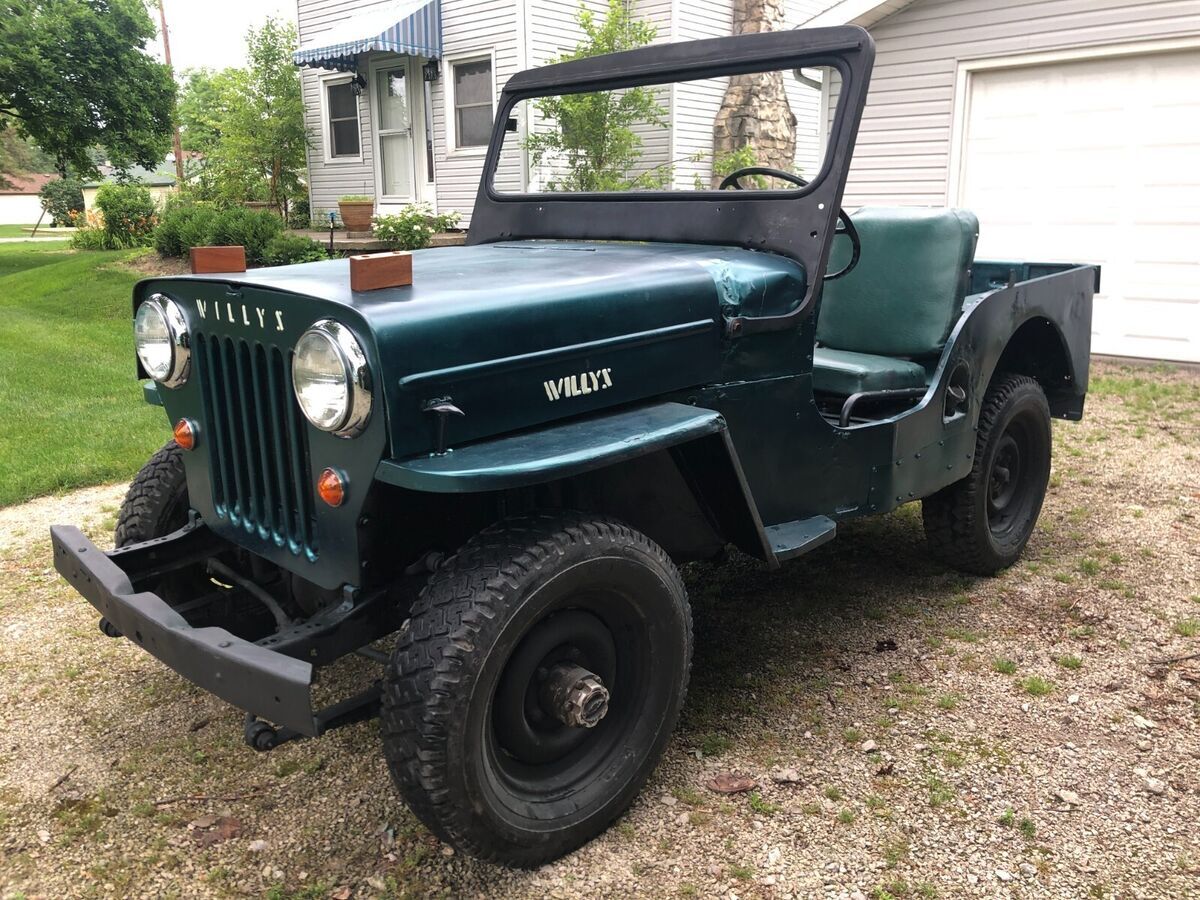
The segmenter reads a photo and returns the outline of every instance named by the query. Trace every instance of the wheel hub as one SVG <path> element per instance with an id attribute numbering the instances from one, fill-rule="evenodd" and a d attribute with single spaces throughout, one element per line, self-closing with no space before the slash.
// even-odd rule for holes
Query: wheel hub
<path id="1" fill-rule="evenodd" d="M 610 695 L 599 676 L 578 665 L 559 663 L 544 673 L 540 694 L 541 707 L 550 715 L 567 726 L 574 728 L 593 728 L 602 720 L 608 711 Z"/>

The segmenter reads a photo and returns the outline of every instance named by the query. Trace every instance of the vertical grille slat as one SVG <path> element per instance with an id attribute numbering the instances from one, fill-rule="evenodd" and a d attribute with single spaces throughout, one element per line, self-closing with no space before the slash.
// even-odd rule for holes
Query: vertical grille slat
<path id="1" fill-rule="evenodd" d="M 275 495 L 275 480 L 272 476 L 271 449 L 271 434 L 266 421 L 268 401 L 264 402 L 264 391 L 268 389 L 265 369 L 266 367 L 265 352 L 260 344 L 251 349 L 250 364 L 252 381 L 257 399 L 255 405 L 261 468 L 263 479 L 263 502 L 265 506 L 264 524 L 274 534 L 279 533 L 282 528 L 281 506 Z"/>
<path id="2" fill-rule="evenodd" d="M 297 506 L 298 536 L 304 545 L 310 546 L 313 527 L 310 493 L 306 490 L 307 474 L 307 465 L 305 460 L 299 459 L 294 452 L 291 456 L 293 474 L 299 500 Z M 294 397 L 288 396 L 286 405 L 288 413 L 289 431 L 293 447 L 300 446 L 305 437 L 300 420 L 300 412 Z M 285 360 L 286 366 L 285 371 L 289 371 L 292 361 L 290 352 Z"/>
<path id="3" fill-rule="evenodd" d="M 312 496 L 308 489 L 309 455 L 306 430 L 290 386 L 288 372 L 289 356 L 275 346 L 203 333 L 196 336 L 196 358 L 200 383 L 214 505 L 219 517 L 288 549 L 293 553 L 315 559 L 317 554 Z"/>
<path id="4" fill-rule="evenodd" d="M 286 412 L 290 399 L 287 389 L 287 380 L 282 376 L 283 368 L 282 355 L 277 349 L 272 348 L 268 351 L 270 363 L 268 369 L 271 406 L 271 425 L 276 456 L 276 477 L 279 485 L 281 497 L 286 498 L 282 531 L 295 546 L 300 544 L 299 511 L 291 469 L 288 436 L 290 427 Z"/>

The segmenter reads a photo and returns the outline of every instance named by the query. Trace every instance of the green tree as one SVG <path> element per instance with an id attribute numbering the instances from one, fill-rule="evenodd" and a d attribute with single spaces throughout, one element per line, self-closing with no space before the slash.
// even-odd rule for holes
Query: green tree
<path id="1" fill-rule="evenodd" d="M 82 183 L 76 178 L 60 178 L 47 182 L 39 192 L 42 207 L 51 217 L 52 223 L 57 226 L 68 226 L 73 224 L 73 216 L 83 212 L 85 207 L 82 191 Z"/>
<path id="2" fill-rule="evenodd" d="M 300 192 L 306 161 L 307 138 L 300 78 L 290 56 L 298 43 L 294 25 L 269 18 L 261 28 L 250 30 L 247 37 L 248 68 L 219 71 L 195 70 L 188 73 L 179 102 L 183 147 L 203 153 L 205 159 L 200 178 L 202 194 L 231 201 L 263 199 L 284 210 L 288 198 Z"/>
<path id="3" fill-rule="evenodd" d="M 89 150 L 97 144 L 118 168 L 139 164 L 152 169 L 160 164 L 169 146 L 176 87 L 167 67 L 148 56 L 144 49 L 157 32 L 142 0 L 0 0 L 0 129 L 11 119 L 20 135 L 32 139 L 52 157 L 59 173 L 65 177 L 69 169 L 85 176 L 96 172 Z"/>
<path id="4" fill-rule="evenodd" d="M 181 128 L 181 140 L 183 149 L 209 155 L 216 151 L 231 110 L 243 89 L 245 70 L 232 68 L 216 71 L 204 67 L 184 71 L 178 106 L 178 117 Z"/>
<path id="5" fill-rule="evenodd" d="M 550 129 L 529 134 L 524 143 L 534 165 L 565 169 L 565 173 L 547 182 L 548 190 L 577 191 L 615 191 L 661 187 L 670 179 L 670 168 L 660 167 L 638 173 L 632 171 L 642 156 L 642 140 L 633 125 L 666 126 L 666 109 L 660 106 L 652 89 L 636 87 L 630 89 L 544 97 L 533 104 Z M 590 10 L 582 6 L 576 19 L 586 38 L 573 49 L 553 62 L 566 62 L 641 47 L 654 40 L 657 28 L 634 18 L 625 0 L 610 0 L 604 19 L 599 21 Z"/>

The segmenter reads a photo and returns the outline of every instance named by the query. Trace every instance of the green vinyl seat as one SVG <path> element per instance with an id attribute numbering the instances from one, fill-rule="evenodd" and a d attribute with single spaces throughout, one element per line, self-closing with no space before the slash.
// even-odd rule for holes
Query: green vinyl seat
<path id="1" fill-rule="evenodd" d="M 924 387 L 928 380 L 926 363 L 935 361 L 959 315 L 967 288 L 978 235 L 978 220 L 970 211 L 955 209 L 865 207 L 851 216 L 861 241 L 861 257 L 856 267 L 845 277 L 825 283 L 816 329 L 817 347 L 814 354 L 813 390 L 843 396 L 859 392 Z M 838 239 L 831 254 L 830 269 L 836 271 L 849 260 L 849 240 Z"/>

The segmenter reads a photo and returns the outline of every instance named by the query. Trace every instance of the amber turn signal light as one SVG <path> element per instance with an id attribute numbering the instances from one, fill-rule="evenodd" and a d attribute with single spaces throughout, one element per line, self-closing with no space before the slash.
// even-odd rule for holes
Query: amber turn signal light
<path id="1" fill-rule="evenodd" d="M 342 476 L 332 468 L 326 468 L 320 475 L 317 481 L 317 493 L 324 502 L 332 507 L 338 507 L 345 501 L 346 484 Z"/>
<path id="2" fill-rule="evenodd" d="M 173 434 L 175 441 L 180 448 L 187 451 L 193 450 L 196 444 L 197 432 L 196 427 L 192 421 L 186 418 L 182 418 L 174 425 Z"/>

